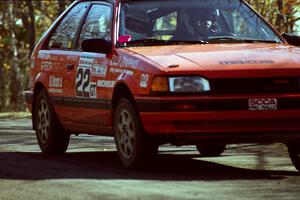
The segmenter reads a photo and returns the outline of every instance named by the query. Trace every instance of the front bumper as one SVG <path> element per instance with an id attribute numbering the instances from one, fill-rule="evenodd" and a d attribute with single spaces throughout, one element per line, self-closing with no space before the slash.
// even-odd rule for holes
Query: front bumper
<path id="1" fill-rule="evenodd" d="M 145 132 L 150 135 L 163 136 L 189 137 L 204 140 L 226 140 L 234 142 L 251 141 L 268 141 L 281 142 L 295 140 L 300 140 L 300 95 L 280 95 L 282 96 L 271 97 L 278 99 L 278 110 L 262 111 L 250 111 L 248 108 L 248 97 L 232 97 L 196 98 L 169 98 L 145 99 L 141 98 L 137 100 L 137 105 Z M 269 96 L 256 96 L 250 98 L 270 98 Z"/>

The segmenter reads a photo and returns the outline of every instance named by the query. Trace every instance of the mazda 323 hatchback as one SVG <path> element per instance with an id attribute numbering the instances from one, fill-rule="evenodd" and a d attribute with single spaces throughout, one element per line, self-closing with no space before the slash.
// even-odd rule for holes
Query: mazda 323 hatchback
<path id="1" fill-rule="evenodd" d="M 78 0 L 73 3 L 53 24 L 38 43 L 31 57 L 31 89 L 25 92 L 26 102 L 32 114 L 33 124 L 42 153 L 53 154 L 63 154 L 67 149 L 71 134 L 86 133 L 96 135 L 114 136 L 119 157 L 124 167 L 134 169 L 138 168 L 158 152 L 159 145 L 170 143 L 176 145 L 195 145 L 202 156 L 219 156 L 224 150 L 227 143 L 278 142 L 287 144 L 292 161 L 298 170 L 300 169 L 300 48 L 289 45 L 286 41 L 273 27 L 242 0 L 143 0 L 139 1 L 127 0 Z"/>

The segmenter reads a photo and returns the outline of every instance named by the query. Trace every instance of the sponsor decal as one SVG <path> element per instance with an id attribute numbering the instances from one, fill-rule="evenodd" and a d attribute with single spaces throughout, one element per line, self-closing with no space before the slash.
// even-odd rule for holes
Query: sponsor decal
<path id="1" fill-rule="evenodd" d="M 76 56 L 67 56 L 66 59 L 67 61 L 72 62 L 77 62 L 78 61 L 78 57 Z"/>
<path id="2" fill-rule="evenodd" d="M 126 69 L 114 68 L 110 68 L 110 73 L 114 73 L 123 74 L 133 75 L 133 71 Z"/>
<path id="3" fill-rule="evenodd" d="M 63 93 L 63 89 L 57 88 L 49 88 L 48 92 L 49 90 L 49 93 Z"/>
<path id="4" fill-rule="evenodd" d="M 96 76 L 105 77 L 106 77 L 107 71 L 107 65 L 94 64 L 92 67 L 92 75 Z"/>
<path id="5" fill-rule="evenodd" d="M 125 56 L 124 56 L 122 60 L 122 66 L 124 67 L 128 67 L 136 69 L 138 67 L 140 60 L 133 58 Z"/>
<path id="6" fill-rule="evenodd" d="M 60 62 L 66 62 L 66 58 L 64 56 L 60 56 L 59 61 Z"/>
<path id="7" fill-rule="evenodd" d="M 110 65 L 113 66 L 119 66 L 120 62 L 120 61 L 119 57 L 120 58 L 117 54 L 117 56 L 113 56 L 113 58 L 111 60 Z"/>
<path id="8" fill-rule="evenodd" d="M 63 79 L 61 77 L 51 76 L 49 78 L 49 87 L 57 88 L 61 88 L 63 85 Z"/>
<path id="9" fill-rule="evenodd" d="M 98 80 L 97 83 L 97 87 L 108 88 L 112 88 L 114 86 L 115 82 L 115 81 L 100 80 Z"/>
<path id="10" fill-rule="evenodd" d="M 78 66 L 80 67 L 91 68 L 93 64 L 94 60 L 94 57 L 87 55 L 82 54 L 84 55 L 80 56 L 79 64 Z"/>
<path id="11" fill-rule="evenodd" d="M 76 96 L 79 97 L 96 98 L 97 96 L 97 91 L 96 86 L 97 86 L 96 82 L 91 82 L 91 77 L 92 75 L 99 76 L 103 77 L 106 76 L 107 67 L 103 65 L 92 64 L 94 63 L 94 61 L 95 55 L 91 54 L 82 54 L 79 60 L 79 64 L 77 70 L 75 88 L 76 92 Z"/>
<path id="12" fill-rule="evenodd" d="M 60 62 L 61 62 L 61 60 L 62 56 L 58 55 L 53 55 L 53 54 L 50 56 L 49 54 L 49 60 L 50 58 L 51 57 L 51 61 Z"/>
<path id="13" fill-rule="evenodd" d="M 51 75 L 50 77 L 49 75 L 49 93 L 63 93 L 63 88 L 62 90 L 63 83 L 63 79 L 60 77 L 55 76 Z"/>
<path id="14" fill-rule="evenodd" d="M 97 95 L 96 82 L 91 82 L 89 86 L 89 93 L 90 91 L 89 97 L 92 98 L 97 98 Z"/>
<path id="15" fill-rule="evenodd" d="M 49 53 L 43 52 L 39 52 L 38 55 L 37 59 L 38 58 L 39 59 L 48 60 L 50 57 Z"/>
<path id="16" fill-rule="evenodd" d="M 277 110 L 277 104 L 278 106 L 277 99 L 275 98 L 269 98 L 265 99 L 249 99 L 248 102 L 248 106 L 249 110 L 255 111 L 258 110 Z"/>
<path id="17" fill-rule="evenodd" d="M 41 70 L 46 71 L 48 71 L 52 69 L 52 63 L 48 61 L 42 61 L 41 64 Z"/>
<path id="18" fill-rule="evenodd" d="M 148 74 L 141 74 L 140 87 L 145 88 L 147 88 L 148 84 L 149 76 Z"/>
<path id="19" fill-rule="evenodd" d="M 219 64 L 226 65 L 244 64 L 271 64 L 275 63 L 274 61 L 270 60 L 238 60 L 236 61 L 220 61 Z"/>
<path id="20" fill-rule="evenodd" d="M 75 87 L 76 91 L 76 96 L 85 97 L 92 97 L 96 94 L 90 92 L 91 88 L 91 68 L 80 67 L 79 66 L 77 70 L 76 81 Z"/>

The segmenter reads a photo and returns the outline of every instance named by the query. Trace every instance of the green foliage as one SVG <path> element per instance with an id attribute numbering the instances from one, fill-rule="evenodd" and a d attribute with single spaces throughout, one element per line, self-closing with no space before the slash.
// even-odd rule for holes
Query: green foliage
<path id="1" fill-rule="evenodd" d="M 16 111 L 25 110 L 25 106 L 23 94 L 23 91 L 29 89 L 29 84 L 30 64 L 29 62 L 32 49 L 35 44 L 58 16 L 67 6 L 71 4 L 72 0 L 54 0 L 42 1 L 28 0 L 18 1 L 9 0 L 5 1 L 1 1 L 0 6 L 0 88 L 0 111 Z"/>
<path id="2" fill-rule="evenodd" d="M 300 27 L 296 26 L 297 21 L 300 21 L 300 0 L 247 0 L 248 3 L 252 6 L 274 26 L 280 33 L 285 32 L 294 33 L 299 32 Z"/>

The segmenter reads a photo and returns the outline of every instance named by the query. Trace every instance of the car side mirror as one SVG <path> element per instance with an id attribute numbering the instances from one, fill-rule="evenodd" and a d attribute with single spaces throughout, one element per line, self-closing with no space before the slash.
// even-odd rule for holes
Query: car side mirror
<path id="1" fill-rule="evenodd" d="M 299 36 L 292 34 L 287 33 L 283 33 L 282 36 L 290 45 L 299 46 L 300 46 L 300 36 Z"/>
<path id="2" fill-rule="evenodd" d="M 84 52 L 102 53 L 108 54 L 112 52 L 112 43 L 103 39 L 86 39 L 82 41 L 81 47 Z"/>

